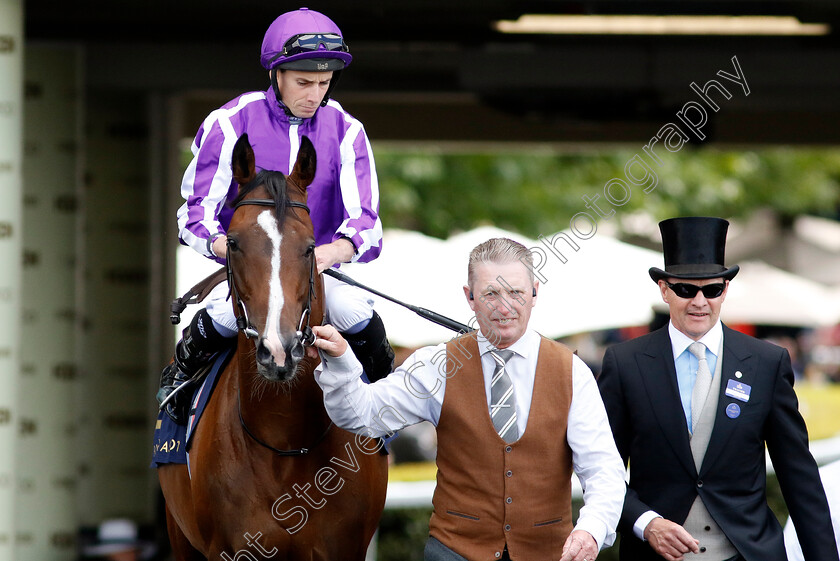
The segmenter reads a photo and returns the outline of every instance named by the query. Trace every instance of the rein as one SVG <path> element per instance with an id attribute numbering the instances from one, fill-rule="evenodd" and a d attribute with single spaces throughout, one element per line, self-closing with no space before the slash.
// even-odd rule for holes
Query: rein
<path id="1" fill-rule="evenodd" d="M 315 291 L 315 259 L 314 251 L 310 257 L 310 270 L 309 289 L 306 304 L 302 312 L 296 335 L 303 346 L 311 346 L 314 342 L 315 336 L 309 324 L 311 313 L 311 305 Z M 247 309 L 238 292 L 235 285 L 231 261 L 228 257 L 226 264 L 228 283 L 230 292 L 228 296 L 233 298 L 240 313 L 237 317 L 237 326 L 245 335 L 249 339 L 258 337 L 259 333 L 248 318 Z M 282 450 L 274 447 L 257 437 L 248 427 L 242 415 L 241 404 L 241 388 L 237 388 L 238 414 L 241 425 L 250 438 L 260 445 L 280 456 L 298 456 L 307 454 L 312 448 L 305 448 Z M 244 205 L 251 205 L 275 207 L 275 201 L 270 199 L 250 199 L 241 201 L 234 208 Z M 293 201 L 286 201 L 286 207 L 302 208 L 309 214 L 310 210 L 306 204 Z M 332 420 L 321 435 L 312 446 L 314 448 L 324 440 L 333 425 Z"/>
<path id="2" fill-rule="evenodd" d="M 241 425 L 250 438 L 262 446 L 281 456 L 287 457 L 292 456 L 299 456 L 308 454 L 311 448 L 304 448 L 284 450 L 279 449 L 272 446 L 259 438 L 249 429 L 242 416 L 241 405 L 241 389 L 237 389 L 238 409 L 238 413 Z M 312 448 L 317 447 L 326 437 L 334 424 L 331 420 L 327 427 L 317 440 L 313 443 Z"/>

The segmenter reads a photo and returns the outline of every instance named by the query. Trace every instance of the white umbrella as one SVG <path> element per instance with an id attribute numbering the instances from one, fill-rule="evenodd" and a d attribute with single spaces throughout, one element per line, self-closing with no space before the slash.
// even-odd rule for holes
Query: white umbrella
<path id="1" fill-rule="evenodd" d="M 586 240 L 577 239 L 567 232 L 568 239 L 578 246 L 576 251 L 556 234 L 536 240 L 493 227 L 481 227 L 453 236 L 445 242 L 415 233 L 393 230 L 386 231 L 382 255 L 371 263 L 342 265 L 341 270 L 361 283 L 404 302 L 429 309 L 464 323 L 469 323 L 473 315 L 465 299 L 462 288 L 466 281 L 466 270 L 469 253 L 476 245 L 492 237 L 508 237 L 524 244 L 537 254 L 535 272 L 542 281 L 537 305 L 532 315 L 531 326 L 545 336 L 554 338 L 581 332 L 645 324 L 652 320 L 652 305 L 660 296 L 647 274 L 647 269 L 662 259 L 658 253 L 618 241 L 605 235 L 596 235 Z M 375 307 L 385 322 L 389 337 L 394 345 L 413 347 L 442 342 L 452 337 L 455 333 L 425 320 L 413 312 L 380 298 L 376 298 Z M 557 255 L 563 254 L 565 263 Z"/>
<path id="2" fill-rule="evenodd" d="M 814 327 L 832 325 L 838 322 L 838 310 L 837 299 L 830 290 L 818 283 L 771 266 L 761 261 L 749 261 L 741 264 L 741 270 L 731 283 L 720 315 L 724 322 Z"/>
<path id="3" fill-rule="evenodd" d="M 370 263 L 341 265 L 341 271 L 361 283 L 403 302 L 433 311 L 465 324 L 475 321 L 461 288 L 466 284 L 468 255 L 475 246 L 493 237 L 509 237 L 532 249 L 536 256 L 535 271 L 541 283 L 538 303 L 532 315 L 531 326 L 546 337 L 555 338 L 589 331 L 647 324 L 652 318 L 652 307 L 660 300 L 658 291 L 646 273 L 650 266 L 661 265 L 660 253 L 621 242 L 600 232 L 585 241 L 565 232 L 533 239 L 494 227 L 486 226 L 452 236 L 446 241 L 405 230 L 389 229 L 384 234 L 382 256 Z M 383 319 L 391 342 L 396 346 L 415 347 L 443 342 L 453 337 L 456 333 L 434 323 L 401 306 L 371 294 L 376 309 Z M 185 247 L 179 255 L 178 295 L 219 267 Z M 183 314 L 182 325 L 189 321 L 191 309 Z M 564 240 L 563 235 L 577 246 L 576 250 Z"/>
<path id="4" fill-rule="evenodd" d="M 546 266 L 539 271 L 545 276 L 538 303 L 533 313 L 532 326 L 546 336 L 554 338 L 571 334 L 612 328 L 645 325 L 652 320 L 654 303 L 661 301 L 658 290 L 648 275 L 648 269 L 661 263 L 661 255 L 657 252 L 628 244 L 602 234 L 597 234 L 587 240 L 570 239 L 580 248 L 575 251 L 565 240 L 550 237 L 539 244 L 549 257 Z M 566 259 L 565 263 L 547 248 L 551 239 L 558 240 L 553 244 Z"/>
<path id="5" fill-rule="evenodd" d="M 384 231 L 382 255 L 370 263 L 355 263 L 341 265 L 340 270 L 358 282 L 403 302 L 433 311 L 465 324 L 471 319 L 472 313 L 463 296 L 462 286 L 465 282 L 467 257 L 461 256 L 444 241 L 415 232 L 391 229 Z M 443 342 L 455 336 L 455 332 L 424 319 L 408 309 L 371 294 L 375 302 L 375 309 L 382 317 L 390 340 L 395 346 L 414 347 Z"/>

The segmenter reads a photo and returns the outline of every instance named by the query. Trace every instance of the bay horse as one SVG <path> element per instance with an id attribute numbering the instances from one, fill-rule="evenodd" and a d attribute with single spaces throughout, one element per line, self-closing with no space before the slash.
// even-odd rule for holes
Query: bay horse
<path id="1" fill-rule="evenodd" d="M 322 280 L 315 268 L 313 227 L 308 213 L 306 189 L 315 176 L 316 156 L 312 143 L 304 136 L 292 173 L 287 177 L 278 171 L 256 171 L 254 153 L 245 134 L 235 144 L 232 161 L 233 177 L 240 187 L 228 233 L 228 279 L 240 330 L 234 356 L 225 368 L 192 437 L 188 464 L 164 464 L 157 469 L 166 504 L 167 527 L 176 560 L 363 560 L 383 509 L 387 482 L 387 457 L 379 452 L 383 442 L 344 431 L 332 424 L 323 405 L 323 395 L 312 374 L 317 362 L 305 356 L 304 346 L 312 340 L 310 325 L 323 322 L 324 300 Z"/>

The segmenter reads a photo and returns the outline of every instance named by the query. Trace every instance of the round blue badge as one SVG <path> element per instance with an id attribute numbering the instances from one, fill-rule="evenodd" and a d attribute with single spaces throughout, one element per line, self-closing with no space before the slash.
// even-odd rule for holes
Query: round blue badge
<path id="1" fill-rule="evenodd" d="M 740 414 L 741 410 L 739 405 L 735 403 L 732 403 L 727 406 L 726 411 L 727 416 L 732 419 L 737 418 Z"/>

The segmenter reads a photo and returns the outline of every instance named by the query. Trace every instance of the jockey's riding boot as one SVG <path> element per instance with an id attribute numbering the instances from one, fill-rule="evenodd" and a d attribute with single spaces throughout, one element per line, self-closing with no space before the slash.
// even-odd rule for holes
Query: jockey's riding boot
<path id="1" fill-rule="evenodd" d="M 395 354 L 387 339 L 384 325 L 380 316 L 374 311 L 369 323 L 359 332 L 352 334 L 344 333 L 343 336 L 350 346 L 353 352 L 363 367 L 368 379 L 371 383 L 383 378 L 393 371 Z"/>
<path id="2" fill-rule="evenodd" d="M 177 343 L 173 361 L 162 370 L 159 390 L 156 397 L 162 408 L 178 424 L 186 424 L 191 394 L 184 386 L 198 377 L 197 373 L 209 364 L 218 351 L 224 347 L 220 344 L 225 340 L 216 330 L 206 309 L 202 309 L 194 317 L 192 322 L 182 331 L 182 339 Z"/>

